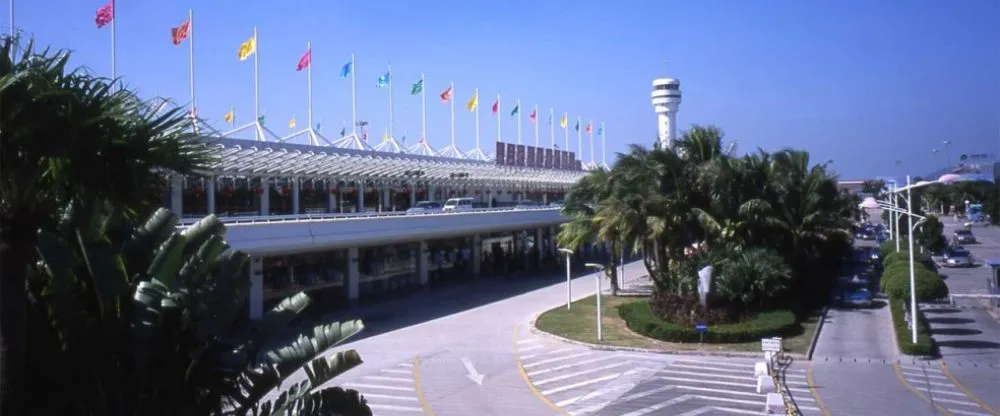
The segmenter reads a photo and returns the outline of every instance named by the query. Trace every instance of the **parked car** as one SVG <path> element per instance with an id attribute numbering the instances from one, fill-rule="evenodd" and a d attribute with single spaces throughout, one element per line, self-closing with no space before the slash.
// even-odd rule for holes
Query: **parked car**
<path id="1" fill-rule="evenodd" d="M 970 267 L 975 265 L 972 254 L 967 249 L 960 247 L 953 247 L 946 251 L 944 257 L 944 267 Z"/>
<path id="2" fill-rule="evenodd" d="M 955 231 L 953 236 L 953 240 L 959 244 L 973 244 L 978 243 L 975 236 L 970 229 L 963 228 Z"/>
<path id="3" fill-rule="evenodd" d="M 440 202 L 436 201 L 419 201 L 412 207 L 407 210 L 407 214 L 418 214 L 425 213 L 438 212 L 442 211 L 443 206 Z"/>

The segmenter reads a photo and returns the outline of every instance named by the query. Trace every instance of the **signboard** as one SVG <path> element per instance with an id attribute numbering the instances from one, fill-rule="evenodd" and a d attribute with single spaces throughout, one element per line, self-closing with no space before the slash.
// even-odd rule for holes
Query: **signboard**
<path id="1" fill-rule="evenodd" d="M 527 152 L 527 156 L 525 165 L 528 167 L 536 167 L 536 160 L 537 162 L 536 152 L 537 148 L 530 146 L 526 148 Z"/>
<path id="2" fill-rule="evenodd" d="M 495 158 L 495 165 L 504 165 L 506 161 L 505 151 L 506 147 L 504 143 L 498 142 L 496 143 Z"/>
<path id="3" fill-rule="evenodd" d="M 781 338 L 767 338 L 761 339 L 761 344 L 762 352 L 781 352 L 783 343 Z"/>
<path id="4" fill-rule="evenodd" d="M 515 145 L 515 151 L 516 149 L 515 155 L 516 155 L 514 163 L 515 166 L 525 166 L 526 158 L 526 149 L 525 145 Z"/>
<path id="5" fill-rule="evenodd" d="M 554 150 L 552 149 L 545 149 L 544 156 L 545 157 L 544 166 L 547 169 L 552 169 L 554 166 L 554 159 L 553 161 L 554 155 Z"/>
<path id="6" fill-rule="evenodd" d="M 512 143 L 505 143 L 506 148 L 505 151 L 506 155 L 505 161 L 505 165 L 510 166 L 515 166 L 516 149 L 516 145 Z"/>
<path id="7" fill-rule="evenodd" d="M 695 331 L 700 334 L 702 334 L 708 332 L 708 325 L 702 322 L 700 322 L 695 325 Z"/>

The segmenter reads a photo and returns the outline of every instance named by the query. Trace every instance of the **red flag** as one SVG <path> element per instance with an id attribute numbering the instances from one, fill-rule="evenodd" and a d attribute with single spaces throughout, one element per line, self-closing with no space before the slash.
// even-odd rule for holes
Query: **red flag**
<path id="1" fill-rule="evenodd" d="M 108 24 L 112 22 L 114 18 L 114 0 L 109 0 L 108 3 L 100 7 L 96 12 L 95 21 L 97 28 L 101 28 Z"/>
<path id="2" fill-rule="evenodd" d="M 529 120 L 531 123 L 535 123 L 537 120 L 537 110 L 533 110 L 531 114 L 529 116 Z"/>
<path id="3" fill-rule="evenodd" d="M 499 100 L 496 100 L 492 106 L 492 111 L 495 115 L 496 114 L 499 112 Z"/>
<path id="4" fill-rule="evenodd" d="M 590 133 L 592 132 L 592 127 L 591 123 L 588 123 L 585 128 L 585 132 L 589 134 Z"/>
<path id="5" fill-rule="evenodd" d="M 310 66 L 311 60 L 311 47 L 305 53 L 299 60 L 297 64 L 296 71 L 300 71 Z"/>
<path id="6" fill-rule="evenodd" d="M 440 94 L 440 98 L 443 103 L 448 103 L 452 98 L 452 87 L 449 87 L 444 91 Z"/>
<path id="7" fill-rule="evenodd" d="M 186 20 L 178 26 L 171 29 L 171 37 L 173 45 L 180 45 L 184 40 L 188 38 L 189 34 L 190 24 L 190 20 Z"/>

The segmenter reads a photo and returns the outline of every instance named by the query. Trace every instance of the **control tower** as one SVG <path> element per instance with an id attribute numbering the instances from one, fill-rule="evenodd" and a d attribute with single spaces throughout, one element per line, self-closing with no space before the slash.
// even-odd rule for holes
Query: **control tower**
<path id="1" fill-rule="evenodd" d="M 681 97 L 680 84 L 679 80 L 671 78 L 659 78 L 652 81 L 652 91 L 651 95 L 653 108 L 657 116 L 658 126 L 658 136 L 659 146 L 664 149 L 670 149 L 673 145 L 673 140 L 677 139 L 676 115 L 679 110 L 679 106 L 681 102 Z"/>

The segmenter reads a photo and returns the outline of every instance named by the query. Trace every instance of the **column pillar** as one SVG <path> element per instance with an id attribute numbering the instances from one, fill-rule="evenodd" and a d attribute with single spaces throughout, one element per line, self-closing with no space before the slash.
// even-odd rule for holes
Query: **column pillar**
<path id="1" fill-rule="evenodd" d="M 216 202 L 217 182 L 215 176 L 211 176 L 205 179 L 205 188 L 207 204 L 207 214 L 216 214 Z"/>
<path id="2" fill-rule="evenodd" d="M 481 237 L 478 233 L 472 236 L 472 252 L 473 276 L 476 277 L 480 276 L 481 272 L 482 252 L 482 244 Z"/>
<path id="3" fill-rule="evenodd" d="M 544 249 L 543 238 L 544 234 L 542 228 L 537 228 L 535 235 L 535 243 L 537 254 L 537 258 L 540 267 L 542 261 L 544 257 Z"/>
<path id="4" fill-rule="evenodd" d="M 411 208 L 415 206 L 417 201 L 416 198 L 417 190 L 416 192 L 416 187 L 412 186 L 410 186 L 410 199 L 410 206 Z"/>
<path id="5" fill-rule="evenodd" d="M 337 181 L 333 180 L 327 180 L 326 192 L 327 194 L 327 212 L 332 213 L 337 212 L 338 205 L 338 197 L 339 191 L 333 193 L 333 189 L 337 187 Z"/>
<path id="6" fill-rule="evenodd" d="M 347 288 L 347 293 L 350 307 L 357 306 L 359 298 L 359 293 L 360 279 L 358 263 L 359 261 L 359 251 L 357 247 L 348 248 L 348 253 Z"/>
<path id="7" fill-rule="evenodd" d="M 542 194 L 542 203 L 545 205 L 549 204 L 548 203 L 548 194 L 547 192 Z"/>
<path id="8" fill-rule="evenodd" d="M 249 319 L 254 320 L 261 318 L 263 314 L 263 258 L 260 256 L 252 256 L 249 262 L 249 275 L 251 286 L 250 286 L 248 303 L 249 305 Z"/>
<path id="9" fill-rule="evenodd" d="M 291 206 L 292 214 L 297 215 L 301 214 L 300 207 L 300 179 L 297 177 L 290 178 L 292 193 L 292 201 Z"/>
<path id="10" fill-rule="evenodd" d="M 365 208 L 364 206 L 365 202 L 364 197 L 365 189 L 363 181 L 360 186 L 356 187 L 357 191 L 357 205 L 356 212 L 364 212 Z"/>
<path id="11" fill-rule="evenodd" d="M 181 175 L 177 174 L 172 174 L 170 177 L 170 209 L 178 218 L 182 218 L 183 214 L 183 179 Z"/>
<path id="12" fill-rule="evenodd" d="M 428 263 L 428 245 L 426 241 L 420 241 L 417 256 L 417 264 L 420 282 L 421 286 L 428 286 L 429 282 Z"/>
<path id="13" fill-rule="evenodd" d="M 559 255 L 558 248 L 557 238 L 559 227 L 557 226 L 550 226 L 550 236 L 549 238 L 550 242 L 549 246 L 551 251 L 551 256 L 555 256 Z"/>
<path id="14" fill-rule="evenodd" d="M 270 185 L 269 178 L 265 177 L 260 178 L 261 182 L 261 188 L 262 192 L 259 196 L 260 200 L 260 215 L 265 216 L 270 215 L 270 209 L 269 205 L 270 195 Z"/>
<path id="15" fill-rule="evenodd" d="M 380 205 L 380 212 L 389 211 L 392 209 L 390 199 L 390 191 L 387 186 L 383 185 L 381 188 L 380 193 L 381 204 Z"/>

